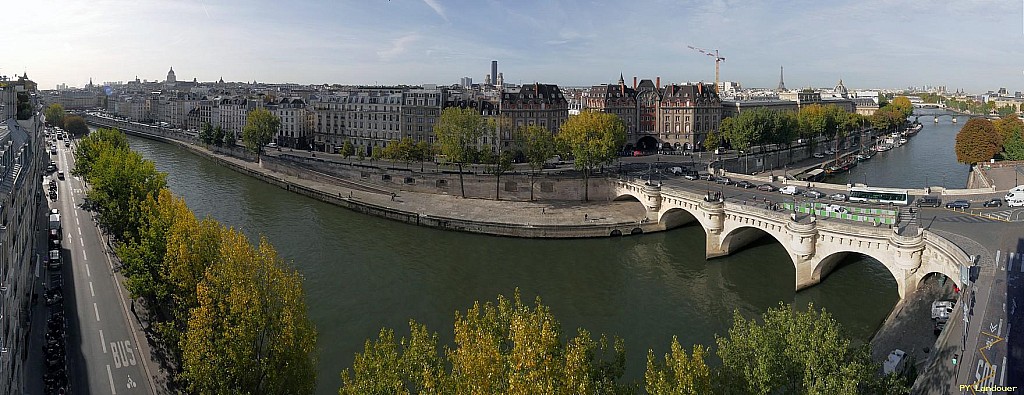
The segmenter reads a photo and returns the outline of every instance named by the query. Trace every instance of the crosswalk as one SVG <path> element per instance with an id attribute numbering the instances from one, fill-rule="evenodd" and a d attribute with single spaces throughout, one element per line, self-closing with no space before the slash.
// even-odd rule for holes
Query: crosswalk
<path id="1" fill-rule="evenodd" d="M 1020 253 L 1012 252 L 1007 253 L 1006 265 L 1000 265 L 1000 260 L 998 256 L 999 251 L 997 251 L 997 256 L 996 260 L 999 267 L 1001 271 L 1007 271 L 1011 272 L 1015 270 L 1024 273 L 1024 254 Z"/>
<path id="2" fill-rule="evenodd" d="M 968 223 L 993 223 L 1002 222 L 1002 220 L 983 216 L 965 215 L 960 216 L 942 217 L 933 219 L 936 222 L 945 222 Z"/>
<path id="3" fill-rule="evenodd" d="M 1024 222 L 1024 209 L 1020 208 L 1015 208 L 1013 209 L 1009 209 L 996 211 L 984 214 L 987 217 L 993 218 L 1001 221 L 1014 222 Z"/>

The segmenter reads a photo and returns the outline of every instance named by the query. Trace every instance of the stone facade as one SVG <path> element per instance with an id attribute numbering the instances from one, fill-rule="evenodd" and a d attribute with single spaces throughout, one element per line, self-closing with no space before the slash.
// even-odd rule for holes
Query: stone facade
<path id="1" fill-rule="evenodd" d="M 38 366 L 26 366 L 29 353 L 39 350 L 29 350 L 28 343 L 30 319 L 45 319 L 30 316 L 32 296 L 35 292 L 36 248 L 41 221 L 38 210 L 42 196 L 41 185 L 42 168 L 49 157 L 44 154 L 44 138 L 36 128 L 21 128 L 13 121 L 5 121 L 0 127 L 0 395 L 25 393 L 26 372 L 42 368 Z M 26 127 L 32 124 L 32 120 L 22 122 Z"/>

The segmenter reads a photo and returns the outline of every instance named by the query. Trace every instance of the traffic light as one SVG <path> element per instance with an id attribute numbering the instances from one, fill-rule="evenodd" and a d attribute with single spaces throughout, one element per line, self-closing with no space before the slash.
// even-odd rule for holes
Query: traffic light
<path id="1" fill-rule="evenodd" d="M 954 356 L 952 358 L 952 363 L 955 367 L 957 364 L 958 354 L 954 354 Z"/>

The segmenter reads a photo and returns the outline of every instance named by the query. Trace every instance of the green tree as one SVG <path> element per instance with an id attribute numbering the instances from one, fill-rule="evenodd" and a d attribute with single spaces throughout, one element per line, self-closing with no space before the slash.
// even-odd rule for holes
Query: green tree
<path id="1" fill-rule="evenodd" d="M 907 97 L 903 96 L 899 96 L 895 98 L 889 105 L 898 112 L 902 114 L 902 118 L 905 118 L 911 115 L 913 111 L 913 105 Z"/>
<path id="2" fill-rule="evenodd" d="M 373 146 L 371 152 L 371 159 L 374 160 L 379 160 L 383 158 L 384 157 L 384 153 L 383 149 L 379 146 Z"/>
<path id="3" fill-rule="evenodd" d="M 200 141 L 204 144 L 208 145 L 213 144 L 218 141 L 215 135 L 215 131 L 212 125 L 208 122 L 203 122 L 200 130 L 199 137 Z"/>
<path id="4" fill-rule="evenodd" d="M 713 377 L 712 369 L 707 366 L 704 360 L 706 349 L 700 345 L 695 345 L 691 356 L 686 351 L 679 343 L 677 338 L 673 336 L 669 352 L 664 357 L 664 362 L 660 363 L 656 360 L 653 350 L 648 350 L 647 367 L 645 374 L 645 391 L 651 395 L 700 395 L 713 393 L 712 381 Z"/>
<path id="5" fill-rule="evenodd" d="M 72 136 L 78 137 L 87 135 L 89 131 L 87 124 L 82 116 L 73 115 L 63 117 L 64 129 Z"/>
<path id="6" fill-rule="evenodd" d="M 65 116 L 65 111 L 63 106 L 59 103 L 55 103 L 48 106 L 44 111 L 44 115 L 47 123 L 51 125 L 58 126 L 64 125 L 63 120 Z"/>
<path id="7" fill-rule="evenodd" d="M 243 128 L 242 139 L 247 148 L 255 154 L 260 155 L 265 145 L 272 141 L 273 137 L 280 128 L 280 119 L 268 110 L 262 108 L 258 108 L 248 113 L 245 126 Z"/>
<path id="8" fill-rule="evenodd" d="M 113 150 L 124 149 L 128 149 L 129 147 L 126 135 L 122 132 L 116 129 L 100 128 L 80 140 L 76 148 L 75 155 L 75 165 L 72 174 L 88 179 L 90 173 L 93 165 L 101 153 Z"/>
<path id="9" fill-rule="evenodd" d="M 625 126 L 615 114 L 593 111 L 585 111 L 571 117 L 562 125 L 556 140 L 573 156 L 575 168 L 583 173 L 584 192 L 584 201 L 589 201 L 589 176 L 593 169 L 614 159 L 626 140 Z"/>
<path id="10" fill-rule="evenodd" d="M 956 137 L 955 148 L 958 162 L 970 165 L 992 159 L 1000 150 L 1001 144 L 1001 137 L 992 122 L 986 119 L 978 118 L 973 118 L 968 121 L 958 133 Z"/>
<path id="11" fill-rule="evenodd" d="M 229 132 L 222 129 L 218 126 L 215 130 L 221 131 L 219 133 L 223 135 L 224 146 L 230 147 L 234 147 L 238 140 L 234 134 L 234 132 Z"/>
<path id="12" fill-rule="evenodd" d="M 449 107 L 443 110 L 441 116 L 434 127 L 434 131 L 440 152 L 446 156 L 448 161 L 455 163 L 459 169 L 461 196 L 466 198 L 463 176 L 463 164 L 472 163 L 476 153 L 476 147 L 479 139 L 487 133 L 490 126 L 477 111 L 470 108 Z"/>
<path id="13" fill-rule="evenodd" d="M 496 304 L 476 302 L 465 314 L 456 312 L 454 329 L 454 346 L 446 349 L 444 360 L 438 354 L 437 337 L 423 326 L 410 321 L 410 337 L 396 344 L 392 330 L 384 329 L 376 341 L 367 341 L 364 352 L 357 355 L 353 368 L 342 372 L 342 386 L 338 394 L 398 393 L 449 394 L 546 394 L 569 393 L 594 394 L 627 392 L 628 388 L 617 383 L 624 371 L 625 355 L 623 343 L 617 338 L 612 346 L 605 336 L 595 342 L 587 331 L 580 329 L 572 340 L 564 341 L 560 324 L 547 307 L 538 299 L 532 307 L 522 304 L 518 292 L 512 300 L 499 296 Z"/>
<path id="14" fill-rule="evenodd" d="M 706 149 L 713 150 L 723 146 L 725 130 L 734 127 L 732 118 L 724 118 L 721 123 L 718 130 L 712 130 L 707 135 L 704 142 L 704 146 Z"/>
<path id="15" fill-rule="evenodd" d="M 419 162 L 421 166 L 421 172 L 425 171 L 424 170 L 424 162 L 428 160 L 432 160 L 434 157 L 434 147 L 424 140 L 419 140 L 415 145 L 415 160 Z"/>
<path id="16" fill-rule="evenodd" d="M 359 146 L 356 150 L 356 155 L 358 160 L 362 161 L 366 157 L 365 153 L 365 149 L 363 146 Z"/>
<path id="17" fill-rule="evenodd" d="M 355 154 L 355 148 L 351 142 L 347 140 L 346 140 L 343 145 L 340 152 L 344 158 L 348 159 L 347 158 Z"/>
<path id="18" fill-rule="evenodd" d="M 126 149 L 115 149 L 101 152 L 86 177 L 91 186 L 87 194 L 88 201 L 97 208 L 100 226 L 120 240 L 137 240 L 139 230 L 145 218 L 142 211 L 142 204 L 149 195 L 155 195 L 166 186 L 166 174 L 157 171 L 153 163 L 144 159 L 136 152 Z"/>
<path id="19" fill-rule="evenodd" d="M 906 382 L 896 381 L 881 383 L 877 373 L 879 365 L 871 363 L 867 347 L 854 348 L 843 334 L 838 323 L 825 311 L 818 312 L 811 304 L 806 312 L 800 312 L 780 303 L 779 307 L 771 308 L 763 315 L 763 323 L 744 319 L 738 312 L 734 312 L 734 323 L 727 336 L 717 338 L 717 353 L 722 362 L 718 375 L 720 385 L 731 392 L 755 394 L 858 394 L 861 389 L 891 386 L 878 393 L 907 393 Z"/>
<path id="20" fill-rule="evenodd" d="M 1004 142 L 1011 138 L 1014 135 L 1018 133 L 1024 133 L 1024 122 L 1015 114 L 1008 114 L 993 122 L 993 124 L 997 131 L 1000 137 L 1000 141 Z"/>
<path id="21" fill-rule="evenodd" d="M 233 230 L 224 230 L 221 236 L 217 263 L 207 269 L 203 278 L 196 287 L 197 307 L 192 309 L 183 343 L 182 376 L 187 380 L 189 392 L 207 394 L 311 394 L 315 388 L 316 374 L 314 353 L 317 334 L 309 319 L 300 275 L 284 263 L 273 248 L 262 238 L 258 247 L 251 246 L 245 235 Z"/>
<path id="22" fill-rule="evenodd" d="M 535 182 L 537 174 L 552 157 L 556 154 L 557 148 L 554 135 L 548 129 L 535 125 L 528 125 L 518 135 L 522 141 L 520 143 L 523 147 L 526 159 L 531 169 L 530 200 L 534 199 Z"/>
<path id="23" fill-rule="evenodd" d="M 1008 160 L 1019 161 L 1024 160 L 1024 132 L 1018 131 L 1003 143 L 1004 152 L 1003 153 L 1004 158 Z"/>
<path id="24" fill-rule="evenodd" d="M 492 155 L 486 163 L 485 170 L 488 174 L 493 174 L 496 178 L 496 200 L 500 200 L 500 179 L 503 174 L 513 169 L 512 158 L 513 153 L 510 151 L 503 151 Z"/>
<path id="25" fill-rule="evenodd" d="M 216 146 L 225 146 L 231 147 L 235 145 L 235 138 L 233 133 L 228 133 L 220 126 L 214 127 L 214 137 L 213 141 Z"/>

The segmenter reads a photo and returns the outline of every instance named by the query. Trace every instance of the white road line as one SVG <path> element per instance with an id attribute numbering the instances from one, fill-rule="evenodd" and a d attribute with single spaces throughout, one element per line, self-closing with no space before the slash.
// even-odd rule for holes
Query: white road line
<path id="1" fill-rule="evenodd" d="M 79 228 L 78 226 L 77 230 L 80 237 L 82 235 L 81 230 L 80 226 Z"/>
<path id="2" fill-rule="evenodd" d="M 87 258 L 85 250 L 84 249 L 82 250 L 83 260 L 87 260 Z"/>
<path id="3" fill-rule="evenodd" d="M 93 289 L 93 284 L 90 280 L 89 284 L 90 292 L 92 297 L 95 297 L 94 288 Z"/>
<path id="4" fill-rule="evenodd" d="M 84 246 L 84 242 L 82 238 L 80 236 L 79 241 L 80 239 L 80 244 L 83 248 Z"/>
<path id="5" fill-rule="evenodd" d="M 996 252 L 995 261 L 997 265 L 1000 263 L 1000 256 L 1001 250 L 997 250 Z"/>
<path id="6" fill-rule="evenodd" d="M 80 226 L 79 219 L 78 221 L 77 215 L 75 216 L 76 226 Z"/>
<path id="7" fill-rule="evenodd" d="M 103 331 L 101 328 L 99 331 L 103 353 L 107 353 L 106 343 L 104 338 Z"/>
<path id="8" fill-rule="evenodd" d="M 1001 371 L 999 385 L 1004 387 L 1005 383 L 1005 372 L 1007 361 L 1006 356 L 1004 356 Z"/>
<path id="9" fill-rule="evenodd" d="M 116 395 L 116 391 L 110 367 L 109 363 L 108 365 L 107 363 L 106 368 L 108 375 L 108 377 L 111 388 L 112 395 Z"/>
<path id="10" fill-rule="evenodd" d="M 98 307 L 96 303 L 94 301 L 94 309 L 97 321 L 100 321 L 100 317 L 98 311 Z"/>
<path id="11" fill-rule="evenodd" d="M 88 264 L 85 264 L 86 271 L 87 273 L 87 277 L 91 277 L 91 273 Z"/>

